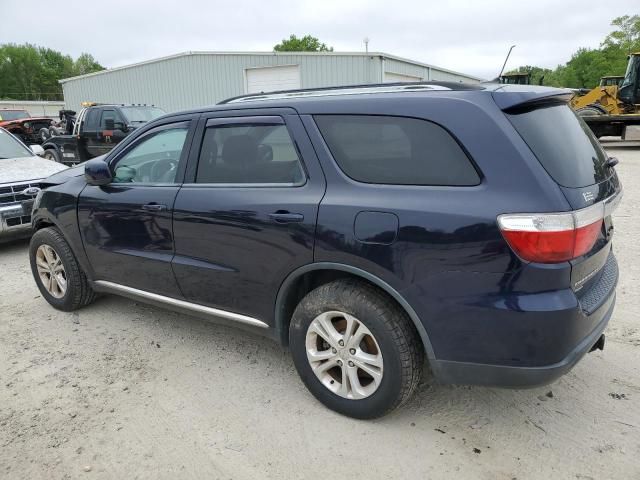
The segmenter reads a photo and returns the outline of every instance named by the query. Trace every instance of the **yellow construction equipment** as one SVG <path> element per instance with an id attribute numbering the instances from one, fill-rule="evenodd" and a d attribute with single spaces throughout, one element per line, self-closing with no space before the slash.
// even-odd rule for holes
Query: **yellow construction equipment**
<path id="1" fill-rule="evenodd" d="M 626 72 L 624 77 L 614 76 L 604 77 L 600 80 L 600 85 L 591 90 L 585 91 L 578 91 L 575 96 L 571 99 L 570 104 L 574 111 L 583 118 L 598 137 L 606 135 L 625 137 L 629 126 L 640 129 L 640 52 L 630 53 Z"/>

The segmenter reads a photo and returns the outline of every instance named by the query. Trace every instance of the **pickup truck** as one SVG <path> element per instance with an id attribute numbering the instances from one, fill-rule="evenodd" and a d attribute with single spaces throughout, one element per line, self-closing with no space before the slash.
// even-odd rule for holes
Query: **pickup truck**
<path id="1" fill-rule="evenodd" d="M 80 110 L 72 124 L 67 126 L 67 134 L 52 137 L 42 144 L 45 158 L 68 165 L 74 165 L 87 160 L 107 153 L 134 130 L 147 122 L 165 114 L 163 110 L 154 106 L 138 105 L 95 104 L 91 103 Z"/>

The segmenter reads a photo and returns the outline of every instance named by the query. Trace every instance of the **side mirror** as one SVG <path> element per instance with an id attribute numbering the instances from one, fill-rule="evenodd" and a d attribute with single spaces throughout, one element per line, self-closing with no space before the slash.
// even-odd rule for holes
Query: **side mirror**
<path id="1" fill-rule="evenodd" d="M 120 131 L 126 132 L 127 130 L 127 128 L 124 122 L 119 121 L 115 121 L 117 122 L 114 122 L 114 129 L 117 130 L 122 130 Z"/>
<path id="2" fill-rule="evenodd" d="M 29 147 L 33 154 L 37 155 L 38 156 L 44 156 L 45 151 L 44 150 L 42 146 L 38 145 L 30 145 Z"/>
<path id="3" fill-rule="evenodd" d="M 88 185 L 101 186 L 106 185 L 112 182 L 113 177 L 108 165 L 101 159 L 90 159 L 85 164 L 85 179 Z"/>

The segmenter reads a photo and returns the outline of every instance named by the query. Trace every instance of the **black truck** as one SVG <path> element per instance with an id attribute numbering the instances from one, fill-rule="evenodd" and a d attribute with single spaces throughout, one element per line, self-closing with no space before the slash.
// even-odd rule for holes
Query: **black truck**
<path id="1" fill-rule="evenodd" d="M 165 114 L 163 110 L 155 106 L 135 105 L 97 104 L 84 102 L 83 107 L 76 116 L 74 111 L 66 110 L 60 112 L 66 117 L 66 129 L 65 134 L 51 137 L 42 145 L 45 151 L 44 157 L 57 162 L 69 165 L 74 165 L 87 160 L 107 153 L 135 129 L 149 121 Z"/>

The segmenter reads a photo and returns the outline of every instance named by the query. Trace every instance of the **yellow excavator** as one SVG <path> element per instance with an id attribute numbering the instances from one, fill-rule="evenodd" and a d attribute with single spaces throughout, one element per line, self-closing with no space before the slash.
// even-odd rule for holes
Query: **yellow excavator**
<path id="1" fill-rule="evenodd" d="M 591 90 L 585 91 L 578 91 L 569 103 L 576 113 L 582 117 L 596 135 L 600 137 L 605 135 L 626 137 L 630 126 L 635 130 L 640 131 L 640 52 L 630 53 L 626 72 L 624 77 L 602 77 L 600 85 Z"/>

